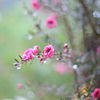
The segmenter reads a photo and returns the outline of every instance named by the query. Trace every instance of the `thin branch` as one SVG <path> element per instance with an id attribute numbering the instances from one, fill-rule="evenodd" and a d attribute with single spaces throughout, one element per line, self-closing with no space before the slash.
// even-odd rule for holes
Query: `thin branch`
<path id="1" fill-rule="evenodd" d="M 96 31 L 93 23 L 91 17 L 90 12 L 83 0 L 79 0 L 79 1 L 81 4 L 84 10 L 85 15 L 87 18 L 87 20 L 92 30 L 94 37 L 98 37 L 98 35 Z"/>

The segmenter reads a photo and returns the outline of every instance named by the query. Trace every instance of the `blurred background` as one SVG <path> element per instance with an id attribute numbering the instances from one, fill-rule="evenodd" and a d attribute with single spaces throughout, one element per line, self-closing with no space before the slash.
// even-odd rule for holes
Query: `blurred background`
<path id="1" fill-rule="evenodd" d="M 43 50 L 45 45 L 48 45 L 48 43 L 44 41 L 44 36 L 42 39 L 41 36 L 32 36 L 29 34 L 31 29 L 35 31 L 33 32 L 37 32 L 37 30 L 33 26 L 36 21 L 29 16 L 31 15 L 27 15 L 27 11 L 25 9 L 21 0 L 0 0 L 0 100 L 60 100 L 59 98 L 63 97 L 65 95 L 74 92 L 73 88 L 74 76 L 72 73 L 72 69 L 69 70 L 61 63 L 54 65 L 54 59 L 52 59 L 48 60 L 46 64 L 41 65 L 39 60 L 35 58 L 31 66 L 29 61 L 26 65 L 22 65 L 22 66 L 21 70 L 17 70 L 13 64 L 15 62 L 14 59 L 15 58 L 19 60 L 19 59 L 18 55 L 22 55 L 26 49 L 31 48 L 35 45 L 39 45 L 42 51 Z M 56 43 L 58 44 L 63 48 L 64 43 L 68 42 L 68 40 L 63 33 L 63 29 L 61 31 L 60 26 L 56 29 L 53 29 L 48 32 L 53 33 L 49 36 L 53 36 L 56 37 L 56 40 L 60 40 Z M 66 70 L 63 74 L 59 72 L 56 72 L 54 66 L 58 66 L 60 64 L 66 69 L 63 70 Z M 45 12 L 42 12 L 41 15 L 44 15 L 42 19 L 45 21 L 48 14 L 46 15 L 42 14 Z M 30 5 L 31 5 L 31 1 L 27 2 L 29 9 L 33 10 L 32 9 Z M 38 15 L 35 12 L 33 16 Z M 68 70 L 68 74 L 67 71 L 67 69 Z M 61 23 L 63 22 L 58 22 Z"/>

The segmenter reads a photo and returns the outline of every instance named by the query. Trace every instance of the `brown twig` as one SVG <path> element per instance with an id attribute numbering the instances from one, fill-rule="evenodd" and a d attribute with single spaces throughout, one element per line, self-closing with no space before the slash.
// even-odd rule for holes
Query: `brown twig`
<path id="1" fill-rule="evenodd" d="M 94 37 L 98 37 L 98 35 L 96 31 L 93 23 L 91 17 L 90 13 L 91 15 L 91 13 L 87 7 L 84 1 L 83 0 L 79 0 L 79 1 L 81 4 L 84 10 L 85 15 L 89 24 L 94 35 Z"/>

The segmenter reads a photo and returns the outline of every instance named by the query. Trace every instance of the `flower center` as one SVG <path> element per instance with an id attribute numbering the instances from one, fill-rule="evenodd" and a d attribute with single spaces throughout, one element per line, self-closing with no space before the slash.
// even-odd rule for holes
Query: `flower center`
<path id="1" fill-rule="evenodd" d="M 37 7 L 38 6 L 35 2 L 34 6 Z"/>
<path id="2" fill-rule="evenodd" d="M 98 94 L 98 90 L 95 94 L 96 97 Z"/>
<path id="3" fill-rule="evenodd" d="M 51 49 L 48 49 L 47 52 L 49 53 Z"/>
<path id="4" fill-rule="evenodd" d="M 51 21 L 49 21 L 49 24 L 53 24 L 53 22 Z"/>

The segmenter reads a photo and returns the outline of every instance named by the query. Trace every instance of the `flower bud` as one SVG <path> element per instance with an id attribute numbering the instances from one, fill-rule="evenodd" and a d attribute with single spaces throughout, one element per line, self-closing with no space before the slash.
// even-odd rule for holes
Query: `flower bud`
<path id="1" fill-rule="evenodd" d="M 65 48 L 63 52 L 66 53 L 67 53 L 68 50 L 66 49 Z"/>
<path id="2" fill-rule="evenodd" d="M 23 87 L 23 85 L 19 83 L 17 86 L 18 89 L 22 89 Z"/>
<path id="3" fill-rule="evenodd" d="M 14 66 L 18 66 L 18 63 L 14 63 L 13 62 Z"/>
<path id="4" fill-rule="evenodd" d="M 66 43 L 65 42 L 64 47 L 67 47 L 69 45 Z"/>

